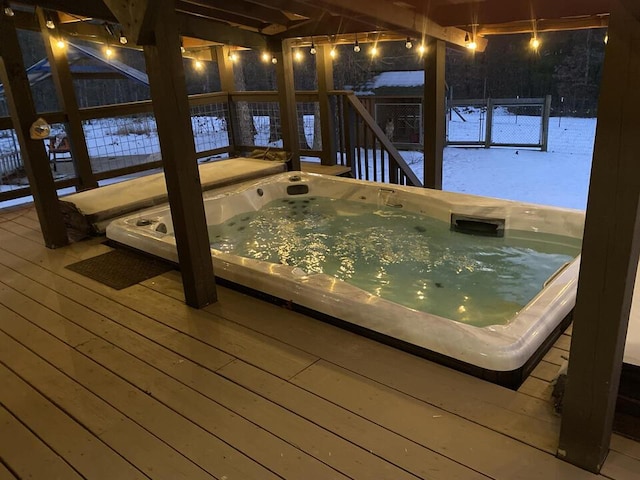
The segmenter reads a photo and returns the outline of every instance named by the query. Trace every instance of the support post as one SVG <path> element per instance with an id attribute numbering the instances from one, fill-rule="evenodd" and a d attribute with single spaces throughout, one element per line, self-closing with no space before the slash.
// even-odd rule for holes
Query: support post
<path id="1" fill-rule="evenodd" d="M 66 245 L 68 241 L 64 220 L 59 206 L 57 194 L 47 152 L 43 141 L 31 139 L 29 131 L 32 123 L 38 118 L 23 60 L 16 30 L 11 18 L 0 13 L 0 80 L 3 84 L 11 118 L 19 141 L 23 163 L 30 185 L 45 245 L 49 248 L 56 248 Z"/>
<path id="2" fill-rule="evenodd" d="M 236 108 L 231 94 L 236 91 L 234 65 L 230 58 L 230 48 L 226 46 L 211 47 L 214 49 L 214 54 L 217 62 L 222 91 L 228 92 L 228 108 L 227 131 L 231 149 L 231 153 L 235 153 L 236 149 L 236 129 L 239 124 L 238 122 Z"/>
<path id="3" fill-rule="evenodd" d="M 425 74 L 423 104 L 424 126 L 424 188 L 442 189 L 443 152 L 445 141 L 445 42 L 441 40 L 430 39 L 427 44 L 424 63 Z"/>
<path id="4" fill-rule="evenodd" d="M 581 266 L 575 310 L 568 376 L 564 400 L 558 456 L 573 464 L 593 472 L 601 470 L 609 448 L 632 297 L 640 247 L 639 223 L 640 205 L 640 167 L 637 161 L 637 153 L 640 148 L 637 113 L 640 109 L 640 50 L 636 47 L 640 41 L 640 22 L 618 1 L 613 1 L 598 109 L 598 119 L 585 226 Z"/>
<path id="5" fill-rule="evenodd" d="M 51 70 L 53 80 L 59 102 L 67 117 L 68 131 L 71 146 L 72 158 L 79 183 L 76 190 L 84 190 L 97 187 L 98 183 L 93 173 L 80 116 L 72 79 L 65 48 L 56 47 L 57 40 L 50 34 L 51 30 L 46 27 L 46 20 L 42 8 L 38 8 L 37 13 L 39 24 Z"/>
<path id="6" fill-rule="evenodd" d="M 199 175 L 183 66 L 175 8 L 175 0 L 155 0 L 151 8 L 155 9 L 154 44 L 143 46 L 150 83 L 151 97 L 158 130 L 163 165 L 176 240 L 186 302 L 190 306 L 200 308 L 216 301 L 217 296 Z"/>
<path id="7" fill-rule="evenodd" d="M 272 52 L 278 62 L 275 64 L 276 70 L 281 127 L 283 142 L 283 147 L 285 151 L 290 152 L 291 157 L 290 170 L 300 170 L 300 146 L 297 117 L 297 110 L 295 92 L 292 53 L 289 40 L 285 40 L 279 41 L 275 40 L 270 42 Z"/>
<path id="8" fill-rule="evenodd" d="M 330 90 L 334 90 L 333 67 L 333 60 L 330 54 L 330 49 L 328 45 L 321 45 L 317 47 L 316 62 L 319 106 L 321 126 L 322 151 L 321 162 L 324 165 L 336 165 L 335 131 L 333 113 L 328 92 Z"/>

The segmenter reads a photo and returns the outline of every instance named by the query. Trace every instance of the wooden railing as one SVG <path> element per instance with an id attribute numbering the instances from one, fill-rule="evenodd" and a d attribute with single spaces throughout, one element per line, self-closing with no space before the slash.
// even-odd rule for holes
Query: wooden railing
<path id="1" fill-rule="evenodd" d="M 313 118 L 316 124 L 318 110 L 312 105 L 320 101 L 318 91 L 297 92 L 300 152 L 305 156 L 322 158 L 326 162 L 350 167 L 354 177 L 358 179 L 404 185 L 421 186 L 421 182 L 364 106 L 352 92 L 331 91 L 329 96 L 331 117 L 331 128 L 325 131 L 333 132 L 334 139 L 320 139 L 320 129 L 313 125 L 314 142 L 310 142 L 311 132 L 305 130 L 304 121 Z M 258 143 L 260 137 L 281 139 L 286 133 L 280 131 L 279 107 L 277 92 L 222 92 L 191 96 L 189 100 L 193 115 L 214 116 L 223 122 L 228 142 L 221 145 L 209 145 L 205 143 L 197 145 L 197 158 L 203 159 L 222 154 L 241 154 L 263 146 Z M 122 159 L 117 155 L 104 160 L 91 158 L 93 172 L 96 179 L 101 180 L 160 167 L 159 155 L 144 155 L 122 154 Z M 130 103 L 80 109 L 79 116 L 83 122 L 106 119 L 116 120 L 141 116 L 153 123 L 153 108 L 150 100 Z M 15 190 L 0 192 L 0 201 L 30 194 L 29 187 L 18 186 Z M 67 122 L 66 115 L 60 111 L 42 114 L 50 124 Z M 73 175 L 56 182 L 58 187 L 78 185 L 78 179 Z M 0 121 L 0 128 L 11 129 L 11 119 L 3 117 Z M 17 161 L 21 163 L 20 154 L 17 149 L 11 156 L 13 165 Z M 266 127 L 260 125 L 260 121 L 266 122 Z"/>
<path id="2" fill-rule="evenodd" d="M 336 100 L 337 142 L 338 163 L 351 167 L 354 177 L 360 179 L 393 184 L 416 186 L 422 186 L 422 183 L 365 107 L 352 92 L 341 92 L 337 91 L 332 93 Z"/>

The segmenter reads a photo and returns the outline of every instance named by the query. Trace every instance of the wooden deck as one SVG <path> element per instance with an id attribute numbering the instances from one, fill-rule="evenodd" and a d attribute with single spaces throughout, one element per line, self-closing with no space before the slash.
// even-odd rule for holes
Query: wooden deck
<path id="1" fill-rule="evenodd" d="M 118 292 L 65 269 L 65 265 L 108 251 L 99 238 L 55 250 L 44 249 L 34 211 L 30 206 L 0 211 L 0 480 L 17 478 L 66 479 L 305 479 L 539 479 L 574 480 L 604 478 L 623 480 L 640 478 L 640 445 L 615 435 L 610 455 L 599 477 L 555 459 L 560 419 L 552 413 L 549 382 L 568 348 L 570 335 L 564 335 L 518 392 L 501 388 L 301 315 L 219 286 L 220 302 L 198 312 L 183 305 L 179 273 L 171 272 Z"/>

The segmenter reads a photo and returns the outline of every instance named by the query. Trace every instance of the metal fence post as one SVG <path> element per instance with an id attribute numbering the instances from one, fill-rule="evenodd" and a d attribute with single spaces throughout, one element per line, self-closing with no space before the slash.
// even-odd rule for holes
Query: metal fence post
<path id="1" fill-rule="evenodd" d="M 546 152 L 548 149 L 549 123 L 550 119 L 551 101 L 551 95 L 546 95 L 544 100 L 544 104 L 542 117 L 541 140 L 541 151 Z"/>
<path id="2" fill-rule="evenodd" d="M 492 136 L 493 110 L 493 99 L 489 98 L 486 101 L 486 116 L 485 123 L 486 121 L 485 130 L 485 148 L 491 148 Z"/>

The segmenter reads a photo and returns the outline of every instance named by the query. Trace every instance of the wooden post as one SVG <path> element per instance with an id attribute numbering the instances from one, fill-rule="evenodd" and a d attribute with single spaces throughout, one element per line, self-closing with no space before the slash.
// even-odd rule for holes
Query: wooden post
<path id="1" fill-rule="evenodd" d="M 217 296 L 199 175 L 183 66 L 174 0 L 155 0 L 151 8 L 155 9 L 155 45 L 144 45 L 144 51 L 153 105 L 157 126 L 172 218 L 175 234 L 186 302 L 190 306 L 200 308 L 217 300 Z"/>
<path id="2" fill-rule="evenodd" d="M 321 127 L 322 149 L 321 163 L 325 165 L 336 165 L 335 131 L 333 113 L 328 92 L 330 90 L 334 90 L 333 67 L 333 60 L 330 54 L 330 49 L 328 45 L 321 45 L 317 47 L 316 64 L 319 99 L 319 104 Z"/>
<path id="3" fill-rule="evenodd" d="M 45 244 L 49 248 L 56 248 L 66 245 L 68 241 L 66 229 L 60 209 L 56 190 L 47 152 L 43 140 L 31 140 L 29 131 L 32 124 L 38 117 L 35 107 L 19 44 L 17 33 L 11 18 L 0 12 L 0 80 L 3 84 L 11 118 L 19 141 L 23 163 L 28 177 Z"/>
<path id="4" fill-rule="evenodd" d="M 98 184 L 93 174 L 77 102 L 65 48 L 56 47 L 57 40 L 46 26 L 46 20 L 42 8 L 37 8 L 37 14 L 44 43 L 51 70 L 53 80 L 59 102 L 67 116 L 68 132 L 71 145 L 72 157 L 77 177 L 79 182 L 76 190 L 84 190 L 97 187 Z"/>
<path id="5" fill-rule="evenodd" d="M 427 49 L 424 62 L 425 74 L 423 103 L 424 127 L 424 188 L 442 189 L 442 173 L 445 136 L 445 42 L 441 40 L 430 39 L 427 44 Z"/>
<path id="6" fill-rule="evenodd" d="M 292 53 L 289 40 L 269 42 L 273 54 L 277 61 L 275 66 L 276 70 L 278 91 L 279 106 L 284 150 L 291 154 L 291 161 L 290 166 L 291 170 L 300 170 L 300 146 L 297 117 L 297 112 L 294 81 Z"/>
<path id="7" fill-rule="evenodd" d="M 640 42 L 640 21 L 616 0 L 612 5 L 598 111 L 598 119 L 582 252 L 582 258 L 575 311 L 567 384 L 565 393 L 558 456 L 593 473 L 600 470 L 609 448 L 630 309 L 640 248 L 639 222 L 640 206 L 640 168 L 637 157 L 640 146 L 638 112 L 640 108 L 640 50 L 636 47 Z"/>
<path id="8" fill-rule="evenodd" d="M 233 63 L 229 57 L 230 51 L 229 46 L 218 46 L 213 47 L 215 56 L 217 62 L 222 91 L 228 92 L 228 114 L 227 129 L 232 153 L 236 152 L 236 129 L 238 125 L 236 108 L 231 94 L 236 91 L 235 80 L 235 76 Z"/>

